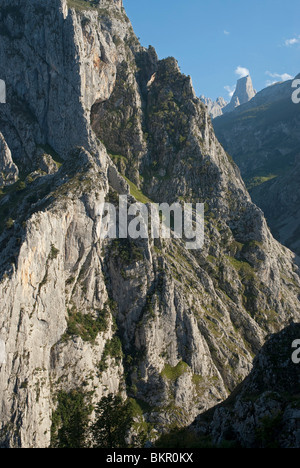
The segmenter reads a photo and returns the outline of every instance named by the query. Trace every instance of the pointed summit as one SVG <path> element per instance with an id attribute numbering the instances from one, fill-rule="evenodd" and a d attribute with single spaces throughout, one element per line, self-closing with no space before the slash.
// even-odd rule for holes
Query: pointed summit
<path id="1" fill-rule="evenodd" d="M 249 74 L 237 81 L 236 89 L 233 95 L 230 103 L 223 109 L 223 113 L 230 112 L 235 108 L 250 101 L 256 94 L 256 92 L 253 87 L 252 79 Z"/>
<path id="2" fill-rule="evenodd" d="M 203 96 L 200 96 L 200 100 L 207 106 L 207 109 L 212 119 L 221 116 L 226 113 L 232 112 L 236 108 L 243 104 L 249 102 L 257 93 L 253 86 L 252 80 L 249 74 L 247 76 L 240 78 L 237 82 L 236 88 L 231 100 L 228 104 L 223 98 L 219 98 L 215 101 L 212 100 Z"/>
<path id="3" fill-rule="evenodd" d="M 236 90 L 233 96 L 238 98 L 240 105 L 241 105 L 249 101 L 256 95 L 256 91 L 254 90 L 252 80 L 250 76 L 250 75 L 247 76 L 242 78 L 237 81 L 237 85 Z"/>

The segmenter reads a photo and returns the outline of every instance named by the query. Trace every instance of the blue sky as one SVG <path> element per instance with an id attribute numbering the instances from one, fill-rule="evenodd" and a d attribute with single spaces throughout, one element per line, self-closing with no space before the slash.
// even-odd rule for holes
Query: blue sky
<path id="1" fill-rule="evenodd" d="M 237 79 L 249 69 L 256 90 L 260 90 L 270 83 L 300 73 L 300 0 L 146 0 L 123 0 L 126 11 L 133 25 L 136 34 L 144 46 L 154 45 L 160 58 L 174 56 L 178 61 L 183 73 L 191 75 L 197 94 L 203 94 L 214 99 L 219 96 L 229 99 L 228 89 L 232 91 Z"/>

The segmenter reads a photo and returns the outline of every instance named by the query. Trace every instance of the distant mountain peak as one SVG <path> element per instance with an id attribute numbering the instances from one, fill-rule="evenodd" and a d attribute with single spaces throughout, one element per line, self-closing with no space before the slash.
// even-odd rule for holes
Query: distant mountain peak
<path id="1" fill-rule="evenodd" d="M 240 78 L 237 82 L 236 90 L 233 95 L 230 103 L 223 109 L 223 113 L 230 112 L 239 106 L 248 102 L 256 95 L 256 91 L 254 90 L 252 80 L 250 75 Z"/>
<path id="2" fill-rule="evenodd" d="M 231 112 L 237 107 L 250 101 L 257 93 L 253 86 L 252 80 L 250 75 L 240 78 L 237 82 L 236 88 L 231 100 L 230 103 L 226 102 L 224 98 L 220 97 L 215 101 L 212 100 L 203 96 L 200 96 L 200 100 L 206 105 L 209 113 L 213 119 L 222 115 L 225 113 Z"/>

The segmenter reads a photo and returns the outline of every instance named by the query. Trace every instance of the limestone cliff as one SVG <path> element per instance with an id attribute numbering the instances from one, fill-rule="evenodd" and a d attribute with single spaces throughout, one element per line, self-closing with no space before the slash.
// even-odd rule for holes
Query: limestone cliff
<path id="1" fill-rule="evenodd" d="M 0 130 L 20 171 L 19 185 L 3 189 L 0 202 L 1 219 L 0 250 L 0 338 L 5 342 L 6 360 L 0 365 L 1 413 L 1 447 L 48 447 L 55 432 L 60 393 L 80 392 L 94 406 L 104 395 L 120 393 L 133 398 L 141 405 L 144 420 L 154 436 L 172 427 L 187 425 L 200 413 L 222 401 L 251 370 L 253 356 L 260 350 L 266 334 L 282 329 L 291 319 L 300 320 L 300 282 L 293 254 L 272 238 L 261 211 L 252 203 L 236 167 L 216 139 L 206 109 L 195 95 L 190 78 L 182 75 L 174 58 L 159 61 L 153 48 L 140 47 L 120 1 L 92 3 L 79 0 L 31 1 L 4 0 L 0 13 L 0 71 L 8 86 L 7 104 L 0 108 Z M 205 247 L 199 251 L 187 251 L 182 240 L 100 240 L 100 227 L 104 200 L 117 203 L 119 195 L 131 192 L 138 198 L 147 196 L 156 202 L 201 201 L 205 203 Z"/>

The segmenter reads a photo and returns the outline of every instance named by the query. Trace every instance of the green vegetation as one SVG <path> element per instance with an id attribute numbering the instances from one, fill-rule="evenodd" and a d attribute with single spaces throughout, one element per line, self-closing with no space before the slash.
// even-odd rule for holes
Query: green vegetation
<path id="1" fill-rule="evenodd" d="M 59 251 L 52 243 L 51 248 L 51 250 L 49 256 L 50 259 L 52 260 L 56 259 L 59 253 Z"/>
<path id="2" fill-rule="evenodd" d="M 124 177 L 128 183 L 130 188 L 130 192 L 133 197 L 139 202 L 144 204 L 151 203 L 153 202 L 139 190 L 137 186 L 126 177 L 124 175 Z"/>
<path id="3" fill-rule="evenodd" d="M 144 258 L 143 249 L 137 245 L 132 241 L 128 239 L 115 239 L 112 243 L 111 252 L 117 255 L 121 260 L 124 264 L 129 265 L 135 262 L 142 261 Z"/>
<path id="4" fill-rule="evenodd" d="M 284 414 L 280 413 L 273 416 L 266 416 L 262 418 L 259 422 L 258 428 L 256 430 L 256 436 L 258 443 L 261 448 L 279 448 L 278 437 L 282 431 L 282 418 Z"/>
<path id="5" fill-rule="evenodd" d="M 26 186 L 25 182 L 22 180 L 20 180 L 14 184 L 10 186 L 5 187 L 1 189 L 0 198 L 0 202 L 2 202 L 0 206 L 0 233 L 5 229 L 11 229 L 17 216 L 18 209 L 23 201 L 24 199 L 24 194 L 23 190 L 25 190 Z M 26 178 L 23 175 L 22 178 Z"/>
<path id="6" fill-rule="evenodd" d="M 132 420 L 128 405 L 124 404 L 122 398 L 119 396 L 115 396 L 109 395 L 108 397 L 104 397 L 96 407 L 96 420 L 92 427 L 92 431 L 94 443 L 94 448 L 126 448 L 127 444 L 125 439 L 131 425 Z"/>
<path id="7" fill-rule="evenodd" d="M 46 144 L 47 145 L 41 145 L 37 147 L 40 148 L 47 154 L 50 155 L 53 160 L 56 164 L 59 169 L 62 165 L 63 165 L 64 161 L 59 155 L 50 145 Z"/>
<path id="8" fill-rule="evenodd" d="M 14 225 L 14 220 L 11 218 L 10 218 L 6 221 L 5 225 L 6 229 L 11 229 Z"/>
<path id="9" fill-rule="evenodd" d="M 146 302 L 144 308 L 143 306 L 142 314 L 143 316 L 148 314 L 153 318 L 155 318 L 155 313 L 153 305 L 154 292 L 149 292 L 146 297 Z"/>
<path id="10" fill-rule="evenodd" d="M 21 181 L 17 182 L 17 188 L 16 186 L 17 191 L 22 191 L 26 189 L 26 185 L 25 181 L 19 180 Z"/>
<path id="11" fill-rule="evenodd" d="M 227 256 L 227 258 L 231 264 L 237 271 L 239 274 L 241 278 L 246 280 L 253 279 L 255 276 L 255 272 L 253 268 L 248 262 L 239 260 L 235 258 Z"/>
<path id="12" fill-rule="evenodd" d="M 143 447 L 152 428 L 152 427 L 143 420 L 143 412 L 138 402 L 133 399 L 123 400 L 121 396 L 116 396 L 110 395 L 102 398 L 95 408 L 91 405 L 90 400 L 91 394 L 82 392 L 81 390 L 75 389 L 68 393 L 61 390 L 57 396 L 57 408 L 52 415 L 51 438 L 51 448 L 137 448 Z M 93 410 L 95 410 L 95 421 L 90 425 L 90 416 Z M 127 438 L 131 429 L 133 429 L 135 434 L 129 442 Z"/>
<path id="13" fill-rule="evenodd" d="M 166 365 L 161 373 L 161 376 L 165 379 L 170 380 L 174 382 L 181 376 L 189 370 L 190 368 L 186 362 L 181 361 L 174 367 L 173 367 L 168 364 Z"/>
<path id="14" fill-rule="evenodd" d="M 118 165 L 119 162 L 122 161 L 125 163 L 128 163 L 128 161 L 127 157 L 126 157 L 122 155 L 111 153 L 109 153 L 110 158 L 111 158 L 116 165 Z"/>
<path id="15" fill-rule="evenodd" d="M 118 362 L 119 362 L 123 359 L 123 355 L 122 344 L 120 339 L 116 334 L 112 339 L 107 341 L 103 352 L 101 360 L 98 367 L 100 372 L 104 372 L 107 368 L 108 367 L 107 362 L 107 358 L 110 357 L 114 359 Z"/>
<path id="16" fill-rule="evenodd" d="M 248 190 L 250 190 L 271 180 L 272 180 L 278 176 L 279 175 L 274 174 L 270 174 L 266 176 L 257 176 L 250 179 L 246 180 L 246 185 Z"/>
<path id="17" fill-rule="evenodd" d="M 106 308 L 102 311 L 97 311 L 97 318 L 89 314 L 84 314 L 79 311 L 78 312 L 74 306 L 69 312 L 68 323 L 68 327 L 63 339 L 66 340 L 73 336 L 80 336 L 83 341 L 90 342 L 94 342 L 96 338 L 99 333 L 107 331 L 108 325 L 108 312 Z"/>
<path id="18" fill-rule="evenodd" d="M 85 10 L 97 8 L 97 2 L 96 0 L 92 1 L 84 0 L 67 0 L 67 1 L 69 8 L 73 8 L 78 11 L 83 11 Z"/>
<path id="19" fill-rule="evenodd" d="M 90 415 L 93 409 L 91 405 L 87 402 L 88 396 L 79 390 L 74 390 L 69 393 L 61 391 L 57 397 L 58 406 L 52 417 L 51 438 L 51 448 L 84 448 L 86 445 L 86 436 L 88 425 Z"/>
<path id="20" fill-rule="evenodd" d="M 93 437 L 93 448 L 128 448 L 143 447 L 147 437 L 148 425 L 142 422 L 143 418 L 142 411 L 139 405 L 134 399 L 130 399 L 124 402 L 120 396 L 115 396 L 109 395 L 108 397 L 104 397 L 96 407 L 96 420 L 91 429 L 91 433 Z M 138 433 L 130 443 L 128 443 L 127 436 L 132 427 Z M 137 424 L 135 420 L 140 419 L 141 423 Z"/>

